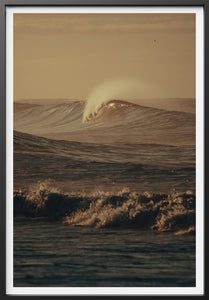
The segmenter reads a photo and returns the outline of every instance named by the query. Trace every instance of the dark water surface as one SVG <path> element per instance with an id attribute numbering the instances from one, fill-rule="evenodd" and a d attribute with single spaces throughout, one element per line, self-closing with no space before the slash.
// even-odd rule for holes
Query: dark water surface
<path id="1" fill-rule="evenodd" d="M 148 231 L 142 231 L 134 229 L 99 229 L 84 227 L 75 227 L 59 222 L 48 222 L 41 220 L 42 219 L 28 222 L 18 217 L 15 222 L 14 233 L 14 285 L 18 287 L 45 287 L 49 286 L 56 287 L 74 287 L 78 286 L 83 287 L 190 287 L 195 286 L 195 249 L 194 236 L 176 236 L 167 233 L 161 234 Z"/>

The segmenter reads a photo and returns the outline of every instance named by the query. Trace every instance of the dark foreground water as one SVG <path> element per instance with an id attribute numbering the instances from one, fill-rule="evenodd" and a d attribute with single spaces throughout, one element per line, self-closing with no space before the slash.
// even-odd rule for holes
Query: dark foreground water
<path id="1" fill-rule="evenodd" d="M 56 287 L 164 287 L 190 287 L 195 286 L 195 243 L 193 235 L 177 235 L 132 229 L 113 229 L 101 228 L 75 227 L 59 222 L 49 222 L 41 219 L 26 221 L 22 218 L 16 218 L 14 229 L 14 286 L 35 287 L 45 287 L 49 286 Z"/>

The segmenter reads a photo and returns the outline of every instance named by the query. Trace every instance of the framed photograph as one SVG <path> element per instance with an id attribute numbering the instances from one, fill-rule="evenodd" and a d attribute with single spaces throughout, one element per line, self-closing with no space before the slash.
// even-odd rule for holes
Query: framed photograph
<path id="1" fill-rule="evenodd" d="M 0 3 L 1 75 L 1 265 L 1 298 L 26 296 L 30 298 L 36 296 L 137 296 L 144 299 L 151 297 L 208 299 L 208 260 L 207 181 L 208 165 L 206 155 L 208 148 L 207 136 L 208 56 L 208 5 L 207 1 L 113 1 L 99 1 L 43 0 L 37 1 L 5 0 Z"/>

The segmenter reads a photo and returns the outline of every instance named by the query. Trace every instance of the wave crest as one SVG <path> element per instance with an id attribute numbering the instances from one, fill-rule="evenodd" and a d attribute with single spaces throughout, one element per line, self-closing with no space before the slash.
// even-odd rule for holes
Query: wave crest
<path id="1" fill-rule="evenodd" d="M 186 194 L 182 195 L 176 193 L 171 195 L 159 194 L 152 194 L 146 193 L 140 194 L 127 192 L 123 192 L 120 194 L 114 195 L 110 197 L 101 197 L 91 202 L 89 208 L 85 210 L 78 210 L 70 216 L 67 216 L 65 222 L 72 225 L 100 227 L 130 227 L 154 230 L 161 232 L 171 232 L 178 234 L 190 233 L 190 228 L 194 226 L 195 213 L 194 212 L 194 196 Z"/>
<path id="2" fill-rule="evenodd" d="M 88 110 L 90 109 L 85 108 L 83 116 L 83 122 L 93 121 L 97 119 L 106 113 L 108 113 L 108 116 L 112 115 L 120 114 L 126 111 L 127 111 L 128 108 L 136 107 L 140 106 L 139 105 L 129 102 L 121 100 L 108 100 L 94 107 L 95 108 Z"/>
<path id="3" fill-rule="evenodd" d="M 95 88 L 89 96 L 85 106 L 85 109 L 83 115 L 83 122 L 89 121 L 94 119 L 98 114 L 98 113 L 105 104 L 115 100 L 115 99 L 119 99 L 123 101 L 127 99 L 150 98 L 150 89 L 147 84 L 146 84 L 137 78 L 119 78 L 117 79 L 113 79 L 102 83 Z"/>
<path id="4" fill-rule="evenodd" d="M 184 193 L 173 193 L 169 195 L 165 194 L 154 194 L 146 192 L 141 194 L 124 189 L 119 192 L 109 192 L 99 191 L 92 193 L 83 192 L 81 193 L 77 192 L 69 194 L 64 194 L 54 189 L 50 189 L 47 185 L 43 185 L 34 192 L 19 191 L 14 193 L 14 212 L 15 216 L 35 217 L 45 217 L 52 220 L 62 219 L 65 223 L 76 226 L 90 226 L 100 228 L 105 227 L 134 228 L 152 230 L 160 232 L 172 232 L 177 235 L 195 232 L 195 197 L 193 193 L 188 191 Z"/>

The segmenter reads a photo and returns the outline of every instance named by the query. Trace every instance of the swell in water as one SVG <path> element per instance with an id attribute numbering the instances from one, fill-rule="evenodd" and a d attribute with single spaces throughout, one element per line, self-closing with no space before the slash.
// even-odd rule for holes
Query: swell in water
<path id="1" fill-rule="evenodd" d="M 195 183 L 195 151 L 194 146 L 178 146 L 147 144 L 122 144 L 124 145 L 75 142 L 54 140 L 14 131 L 14 173 L 15 177 L 14 184 L 15 189 L 24 188 L 36 182 L 51 179 L 55 180 L 55 185 L 67 192 L 74 190 L 78 191 L 82 190 L 89 191 L 97 189 L 108 191 L 117 191 L 126 187 L 136 192 L 142 192 L 146 190 L 156 192 L 164 192 L 168 193 L 174 189 L 178 191 L 183 191 L 190 189 L 194 191 Z"/>

